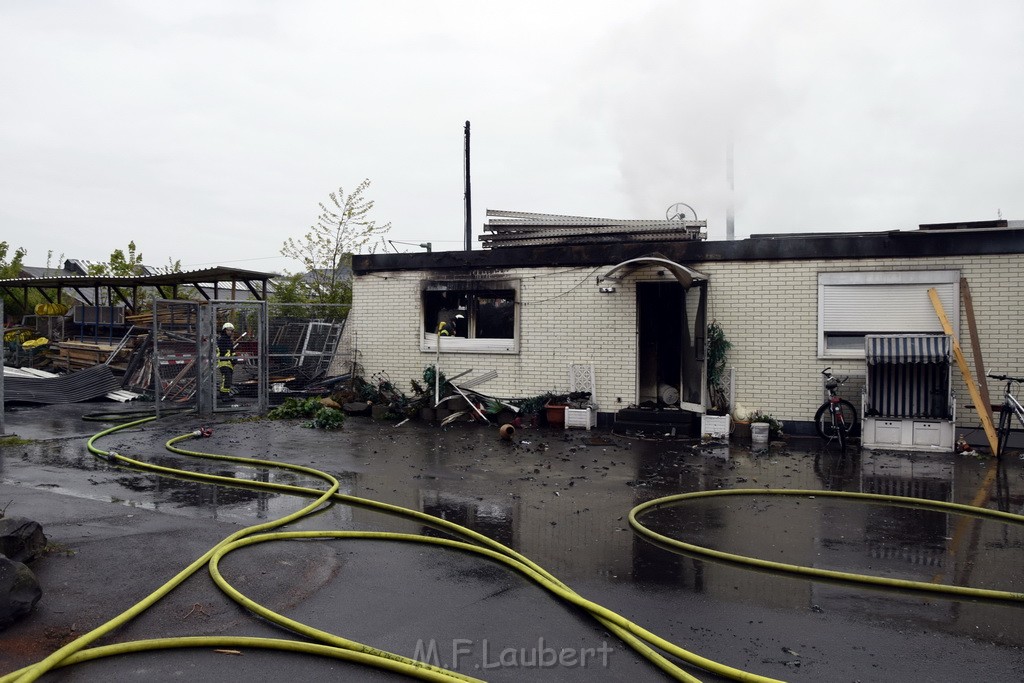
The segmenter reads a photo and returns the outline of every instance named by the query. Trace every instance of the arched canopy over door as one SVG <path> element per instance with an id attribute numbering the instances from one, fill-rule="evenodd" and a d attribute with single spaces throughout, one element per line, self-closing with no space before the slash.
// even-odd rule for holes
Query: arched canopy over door
<path id="1" fill-rule="evenodd" d="M 659 266 L 664 268 L 674 276 L 684 289 L 689 289 L 695 281 L 708 281 L 707 276 L 697 271 L 669 259 L 660 254 L 655 254 L 639 257 L 622 262 L 614 266 L 606 273 L 598 277 L 598 285 L 605 281 L 621 281 L 630 273 L 638 268 L 646 266 Z"/>
<path id="2" fill-rule="evenodd" d="M 663 407 L 676 407 L 695 412 L 703 412 L 705 399 L 705 376 L 707 275 L 655 253 L 619 263 L 597 278 L 598 287 L 609 281 L 620 283 L 631 273 L 642 267 L 657 267 L 672 275 L 675 281 L 667 280 L 637 282 L 637 402 L 645 406 L 652 404 Z"/>

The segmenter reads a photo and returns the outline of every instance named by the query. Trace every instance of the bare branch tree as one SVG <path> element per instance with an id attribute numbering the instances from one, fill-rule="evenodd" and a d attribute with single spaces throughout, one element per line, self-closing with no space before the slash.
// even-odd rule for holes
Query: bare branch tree
<path id="1" fill-rule="evenodd" d="M 286 239 L 280 253 L 301 262 L 305 271 L 304 288 L 308 297 L 320 303 L 349 303 L 351 299 L 350 267 L 352 254 L 364 252 L 373 253 L 383 242 L 384 236 L 391 228 L 391 222 L 379 225 L 369 217 L 375 202 L 363 196 L 370 185 L 370 179 L 365 179 L 347 196 L 342 188 L 329 194 L 329 203 L 319 202 L 321 212 L 317 221 L 300 240 Z"/>

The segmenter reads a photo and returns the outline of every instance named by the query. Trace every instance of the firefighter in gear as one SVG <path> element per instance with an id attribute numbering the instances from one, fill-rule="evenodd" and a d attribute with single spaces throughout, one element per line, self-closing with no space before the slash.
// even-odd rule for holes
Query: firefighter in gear
<path id="1" fill-rule="evenodd" d="M 230 399 L 234 392 L 232 385 L 235 360 L 234 349 L 234 325 L 227 321 L 222 327 L 217 342 L 218 368 L 221 375 L 221 382 L 219 393 L 221 399 Z"/>

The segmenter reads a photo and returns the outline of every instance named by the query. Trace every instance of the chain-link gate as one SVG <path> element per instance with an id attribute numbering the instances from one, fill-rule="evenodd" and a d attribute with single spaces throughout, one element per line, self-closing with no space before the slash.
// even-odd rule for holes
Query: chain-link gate
<path id="1" fill-rule="evenodd" d="M 208 358 L 212 358 L 210 378 L 203 377 L 203 386 L 208 388 L 209 404 L 214 412 L 244 406 L 255 406 L 259 412 L 266 412 L 268 405 L 268 380 L 267 303 L 262 301 L 212 301 L 208 307 L 209 311 L 210 349 Z M 233 326 L 230 338 L 225 336 L 225 325 Z M 200 413 L 207 403 L 205 394 L 200 402 Z"/>
<path id="2" fill-rule="evenodd" d="M 214 301 L 207 303 L 177 300 L 158 300 L 154 302 L 151 341 L 150 367 L 141 369 L 142 374 L 151 373 L 151 384 L 157 416 L 162 410 L 184 408 L 195 409 L 203 416 L 226 408 L 253 407 L 261 413 L 267 409 L 266 303 L 259 301 L 232 302 Z M 218 336 L 229 321 L 236 331 L 230 345 L 230 354 L 218 355 Z M 231 390 L 225 400 L 220 398 L 225 376 L 218 366 L 231 368 Z"/>
<path id="3" fill-rule="evenodd" d="M 153 325 L 148 341 L 152 350 L 148 357 L 148 362 L 140 370 L 139 386 L 148 384 L 153 396 L 156 415 L 160 415 L 163 409 L 197 408 L 199 386 L 198 382 L 200 351 L 200 306 L 198 302 L 174 300 L 156 300 L 153 307 Z"/>

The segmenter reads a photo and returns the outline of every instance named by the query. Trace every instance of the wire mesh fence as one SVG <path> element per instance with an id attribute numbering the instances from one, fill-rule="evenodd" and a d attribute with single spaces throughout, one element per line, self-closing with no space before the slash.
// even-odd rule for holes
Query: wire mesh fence
<path id="1" fill-rule="evenodd" d="M 135 387 L 151 389 L 158 408 L 162 405 L 174 405 L 180 407 L 195 407 L 199 388 L 201 320 L 199 304 L 191 301 L 156 301 L 154 305 L 153 326 L 143 343 L 142 352 L 137 359 L 138 367 L 135 376 L 131 378 Z"/>
<path id="2" fill-rule="evenodd" d="M 320 391 L 351 371 L 352 346 L 346 326 L 350 305 L 272 304 L 257 300 L 213 301 L 157 299 L 119 326 L 110 343 L 99 344 L 68 340 L 70 317 L 31 316 L 31 327 L 19 327 L 35 335 L 45 334 L 54 343 L 36 353 L 56 372 L 70 373 L 98 365 L 107 365 L 120 381 L 121 388 L 155 402 L 158 408 L 209 408 L 216 411 L 224 381 L 223 360 L 218 358 L 217 339 L 225 321 L 234 325 L 231 394 L 235 401 L 266 406 L 268 392 Z M 18 345 L 5 343 L 5 355 L 20 352 Z"/>
<path id="3" fill-rule="evenodd" d="M 351 351 L 344 334 L 349 310 L 349 305 L 315 304 L 269 304 L 268 308 L 269 380 L 273 391 L 283 388 L 300 389 L 329 377 L 338 367 L 347 368 L 347 362 L 335 363 L 338 357 L 345 361 Z"/>

